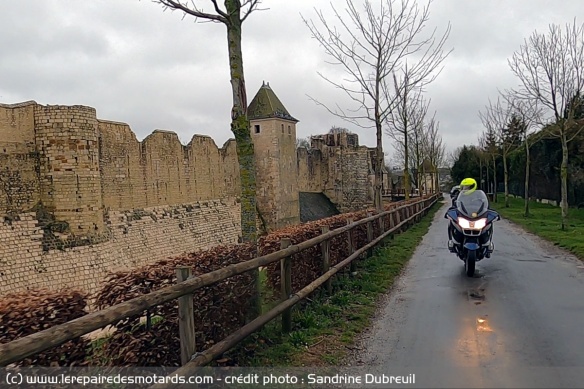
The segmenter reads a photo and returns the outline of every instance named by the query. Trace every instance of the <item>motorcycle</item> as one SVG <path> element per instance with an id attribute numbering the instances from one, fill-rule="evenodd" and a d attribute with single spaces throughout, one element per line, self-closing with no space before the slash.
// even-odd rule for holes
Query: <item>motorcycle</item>
<path id="1" fill-rule="evenodd" d="M 457 255 L 464 262 L 466 275 L 470 277 L 474 277 L 476 263 L 485 258 L 489 258 L 494 250 L 494 245 L 492 241 L 493 231 L 493 222 L 501 219 L 499 214 L 488 207 L 489 203 L 486 194 L 481 190 L 476 190 L 467 194 L 463 192 L 458 195 L 455 205 L 449 209 L 445 215 L 445 219 L 449 219 L 450 238 L 449 243 L 449 250 Z"/>

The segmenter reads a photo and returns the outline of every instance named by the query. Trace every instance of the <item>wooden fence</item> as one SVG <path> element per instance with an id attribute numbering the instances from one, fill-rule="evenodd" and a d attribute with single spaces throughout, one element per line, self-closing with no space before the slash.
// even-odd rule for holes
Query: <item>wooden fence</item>
<path id="1" fill-rule="evenodd" d="M 331 231 L 324 227 L 321 235 L 295 245 L 290 245 L 290 239 L 282 239 L 281 250 L 195 277 L 190 277 L 190 268 L 180 268 L 176 269 L 178 283 L 47 329 L 4 344 L 0 344 L 0 366 L 5 366 L 117 322 L 123 319 L 140 314 L 158 305 L 177 299 L 179 307 L 179 332 L 181 344 L 181 358 L 183 366 L 177 370 L 175 374 L 184 374 L 208 363 L 228 350 L 281 314 L 283 331 L 289 331 L 291 327 L 290 308 L 324 284 L 330 291 L 330 281 L 332 276 L 348 265 L 354 270 L 354 260 L 366 253 L 370 255 L 374 246 L 388 236 L 400 231 L 421 219 L 443 194 L 432 194 L 391 210 L 372 215 Z M 270 311 L 258 317 L 221 341 L 202 352 L 194 355 L 195 345 L 195 329 L 192 293 L 196 290 L 257 268 L 265 266 L 280 260 L 282 275 L 282 301 Z M 317 245 L 321 245 L 323 256 L 323 274 L 311 283 L 296 293 L 291 294 L 291 255 Z M 351 255 L 334 266 L 330 266 L 329 253 L 330 239 L 341 234 L 347 234 Z M 368 244 L 355 251 L 353 243 L 353 229 L 367 223 L 367 236 Z M 373 224 L 376 220 L 379 224 L 381 233 L 378 237 L 373 238 Z M 389 219 L 389 230 L 384 232 L 385 218 Z"/>
<path id="2" fill-rule="evenodd" d="M 406 193 L 406 189 L 386 189 L 382 191 L 382 196 L 387 197 L 405 197 Z M 423 190 L 421 195 L 420 191 L 413 189 L 409 192 L 410 197 L 418 197 L 422 195 L 423 196 L 424 195 Z"/>

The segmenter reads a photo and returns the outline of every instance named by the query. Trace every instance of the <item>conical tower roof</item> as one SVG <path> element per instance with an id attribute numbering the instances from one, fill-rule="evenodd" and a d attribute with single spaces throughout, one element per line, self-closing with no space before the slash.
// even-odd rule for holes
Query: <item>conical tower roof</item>
<path id="1" fill-rule="evenodd" d="M 277 118 L 283 119 L 295 122 L 299 121 L 290 115 L 290 114 L 276 95 L 269 85 L 264 82 L 262 86 L 257 93 L 249 105 L 247 113 L 250 120 L 256 119 Z"/>

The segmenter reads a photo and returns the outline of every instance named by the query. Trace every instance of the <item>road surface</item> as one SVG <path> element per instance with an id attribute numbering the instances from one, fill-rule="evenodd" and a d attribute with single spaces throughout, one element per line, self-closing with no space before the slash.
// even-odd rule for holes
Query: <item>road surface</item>
<path id="1" fill-rule="evenodd" d="M 437 214 L 429 231 L 394 288 L 386 297 L 372 327 L 360 342 L 360 346 L 350 360 L 351 366 L 361 366 L 364 373 L 403 375 L 415 374 L 415 384 L 387 386 L 396 387 L 541 388 L 545 387 L 568 388 L 584 387 L 584 264 L 573 257 L 504 220 L 497 222 L 494 235 L 495 251 L 492 256 L 477 263 L 477 273 L 473 279 L 464 274 L 463 262 L 447 250 L 447 222 L 443 217 L 447 208 L 445 204 Z"/>

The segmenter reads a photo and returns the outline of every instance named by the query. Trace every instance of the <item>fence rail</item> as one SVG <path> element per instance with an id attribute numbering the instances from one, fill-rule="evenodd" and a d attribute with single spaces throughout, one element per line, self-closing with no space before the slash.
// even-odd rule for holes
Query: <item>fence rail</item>
<path id="1" fill-rule="evenodd" d="M 407 194 L 405 189 L 384 189 L 382 192 L 382 196 L 389 197 L 403 197 Z M 415 197 L 420 196 L 420 191 L 415 189 L 410 189 L 409 194 L 411 197 Z M 422 195 L 424 195 L 424 191 L 422 191 Z"/>
<path id="2" fill-rule="evenodd" d="M 227 266 L 218 270 L 195 277 L 190 277 L 188 270 L 183 268 L 176 269 L 178 283 L 89 314 L 73 320 L 21 338 L 5 344 L 0 344 L 0 366 L 5 366 L 64 343 L 132 316 L 139 315 L 153 307 L 179 298 L 179 324 L 181 343 L 181 360 L 186 370 L 209 362 L 282 313 L 289 312 L 290 308 L 311 293 L 322 284 L 328 284 L 331 277 L 341 269 L 350 264 L 365 252 L 370 250 L 383 239 L 422 217 L 433 204 L 437 202 L 441 194 L 433 194 L 410 203 L 362 219 L 331 231 L 324 229 L 321 235 L 294 245 L 283 242 L 281 250 L 243 262 Z M 266 266 L 277 261 L 281 261 L 283 297 L 283 301 L 269 312 L 257 318 L 205 351 L 193 358 L 195 325 L 192 321 L 192 298 L 187 297 L 196 290 L 257 268 Z M 334 237 L 347 232 L 352 254 L 347 258 L 329 268 L 328 255 L 323 255 L 323 275 L 299 291 L 290 296 L 289 282 L 291 278 L 290 265 L 292 255 L 322 243 L 323 254 L 328 252 L 329 240 Z M 389 217 L 390 230 L 386 231 L 381 227 L 380 235 L 361 248 L 355 251 L 352 242 L 352 230 L 361 225 L 368 224 L 368 239 L 373 236 L 372 223 L 377 220 L 383 226 L 383 219 Z M 289 325 L 289 315 L 284 315 L 284 331 Z"/>

